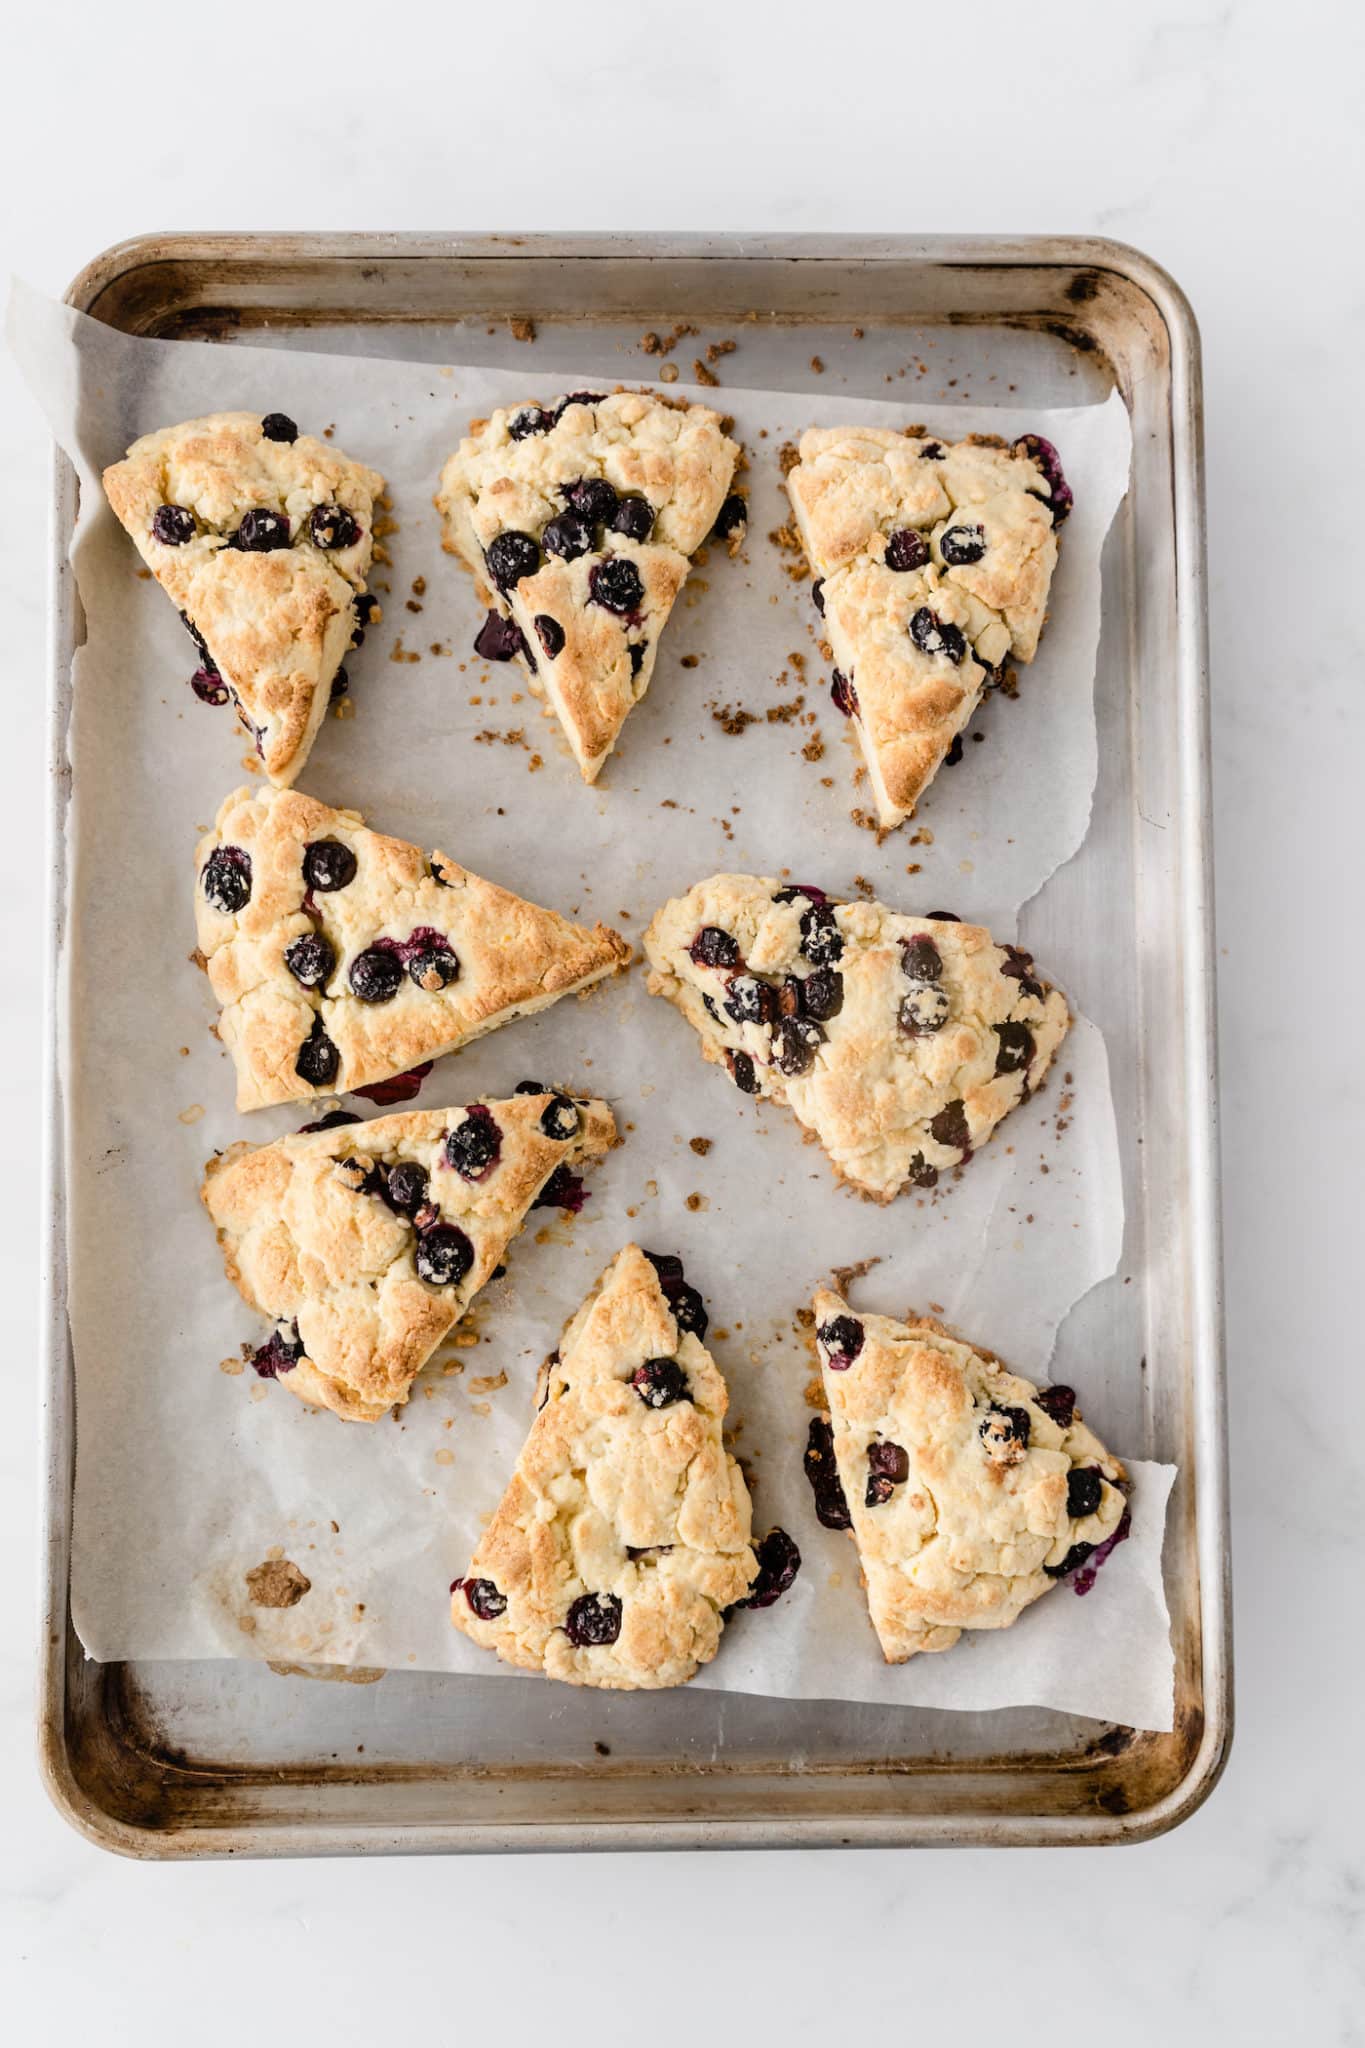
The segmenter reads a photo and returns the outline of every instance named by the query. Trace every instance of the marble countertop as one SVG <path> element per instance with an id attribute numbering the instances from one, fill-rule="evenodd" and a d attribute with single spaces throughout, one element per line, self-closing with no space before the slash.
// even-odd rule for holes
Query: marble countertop
<path id="1" fill-rule="evenodd" d="M 1361 459 L 1355 383 L 1365 344 L 1358 252 L 1360 14 L 1343 0 L 1287 11 L 1261 0 L 1104 9 L 982 0 L 945 18 L 858 0 L 835 17 L 803 0 L 783 10 L 699 3 L 677 18 L 604 0 L 588 13 L 525 0 L 514 16 L 409 6 L 390 37 L 354 2 L 249 18 L 185 9 L 146 47 L 129 14 L 78 3 L 59 14 L 30 9 L 8 30 L 0 154 L 8 200 L 3 265 L 58 293 L 93 252 L 147 228 L 727 228 L 1088 232 L 1134 242 L 1168 267 L 1193 300 L 1205 346 L 1239 1729 L 1228 1770 L 1208 1804 L 1174 1835 L 1136 1850 L 600 1858 L 135 1867 L 89 1848 L 46 1805 L 32 1755 L 39 1002 L 45 946 L 41 897 L 46 436 L 7 359 L 0 359 L 0 579 L 7 625 L 7 828 L 0 842 L 0 1127 L 10 1132 L 0 1184 L 0 1285 L 9 1426 L 0 1441 L 0 1533 L 8 1563 L 0 1683 L 0 1990 L 16 2041 L 235 2044 L 317 2030 L 359 2041 L 391 2015 L 465 2034 L 495 2022 L 572 2043 L 639 2030 L 655 2048 L 706 2033 L 819 2041 L 886 2025 L 938 2041 L 1250 2043 L 1362 2041 L 1362 1778 L 1352 1737 L 1365 1673 L 1341 1559 L 1363 1505 L 1357 1319 L 1347 1311 L 1360 1249 L 1362 943 L 1346 917 L 1363 869 L 1361 605 L 1335 564 Z"/>

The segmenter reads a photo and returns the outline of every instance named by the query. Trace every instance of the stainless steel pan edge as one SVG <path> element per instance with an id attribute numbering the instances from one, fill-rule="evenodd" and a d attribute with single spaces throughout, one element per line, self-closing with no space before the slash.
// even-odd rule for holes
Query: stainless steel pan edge
<path id="1" fill-rule="evenodd" d="M 99 313 L 131 270 L 182 260 L 287 264 L 301 257 L 363 265 L 368 258 L 461 261 L 678 257 L 699 260 L 783 259 L 794 263 L 895 261 L 966 267 L 1070 266 L 1122 278 L 1145 296 L 1167 331 L 1171 366 L 1172 522 L 1178 601 L 1178 733 L 1187 1146 L 1193 1224 L 1191 1261 L 1193 1460 L 1200 1595 L 1201 1733 L 1181 1778 L 1160 1798 L 1134 1811 L 1050 1814 L 1004 1813 L 705 1816 L 703 1783 L 681 1819 L 413 1825 L 398 1816 L 407 1801 L 391 1796 L 389 1816 L 362 1809 L 320 1824 L 293 1810 L 286 1791 L 269 1826 L 172 1825 L 157 1818 L 125 1819 L 86 1788 L 73 1683 L 84 1662 L 68 1618 L 70 1507 L 75 1454 L 72 1366 L 66 1311 L 62 1108 L 57 1054 L 68 774 L 69 657 L 80 636 L 79 608 L 66 555 L 76 510 L 76 474 L 59 451 L 54 464 L 49 692 L 51 742 L 48 865 L 52 940 L 45 1016 L 46 1246 L 43 1337 L 44 1544 L 39 1714 L 41 1767 L 50 1794 L 64 1817 L 95 1843 L 131 1856 L 284 1855 L 615 1848 L 1110 1843 L 1148 1839 L 1187 1819 L 1213 1790 L 1227 1757 L 1233 1712 L 1218 1152 L 1201 373 L 1198 334 L 1191 308 L 1171 278 L 1142 253 L 1110 241 L 1067 237 L 589 236 L 148 236 L 118 245 L 88 264 L 67 292 L 67 303 Z M 84 1664 L 82 1690 L 100 1681 L 101 1668 Z M 148 1758 L 148 1770 L 176 1776 L 164 1758 Z"/>

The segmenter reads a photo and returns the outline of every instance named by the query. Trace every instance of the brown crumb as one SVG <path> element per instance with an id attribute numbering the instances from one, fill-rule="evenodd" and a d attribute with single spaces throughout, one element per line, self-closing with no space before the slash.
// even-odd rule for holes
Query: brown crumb
<path id="1" fill-rule="evenodd" d="M 427 586 L 425 577 L 420 575 L 413 579 L 410 587 L 414 596 L 421 597 L 425 594 Z"/>
<path id="2" fill-rule="evenodd" d="M 694 669 L 698 666 L 700 657 L 694 654 L 689 654 L 681 658 L 680 666 L 689 670 Z"/>
<path id="3" fill-rule="evenodd" d="M 665 362 L 661 368 L 660 373 L 661 380 L 667 383 L 677 382 L 679 372 L 675 363 Z"/>
<path id="4" fill-rule="evenodd" d="M 693 359 L 693 370 L 695 381 L 705 387 L 718 387 L 720 381 L 699 356 Z"/>
<path id="5" fill-rule="evenodd" d="M 817 1411 L 825 1411 L 826 1403 L 822 1379 L 818 1375 L 811 1378 L 806 1384 L 803 1390 L 803 1399 L 806 1406 Z"/>
<path id="6" fill-rule="evenodd" d="M 269 1560 L 251 1569 L 244 1575 L 249 1597 L 253 1605 L 264 1608 L 290 1608 L 298 1604 L 311 1589 L 311 1582 L 294 1562 L 281 1558 Z"/>
<path id="7" fill-rule="evenodd" d="M 509 1377 L 505 1369 L 495 1374 L 476 1376 L 470 1379 L 469 1386 L 472 1392 L 482 1395 L 496 1391 L 507 1385 Z"/>
<path id="8" fill-rule="evenodd" d="M 536 340 L 536 331 L 534 322 L 528 318 L 513 318 L 508 321 L 512 337 L 515 341 L 530 343 Z"/>
<path id="9" fill-rule="evenodd" d="M 767 722 L 771 724 L 789 724 L 802 713 L 805 700 L 803 694 L 789 701 L 768 707 L 766 711 Z"/>
<path id="10" fill-rule="evenodd" d="M 882 1261 L 878 1256 L 849 1265 L 835 1268 L 832 1275 L 833 1290 L 846 1297 L 852 1282 L 863 1277 Z"/>
<path id="11" fill-rule="evenodd" d="M 420 614 L 424 608 L 422 604 L 415 599 L 411 598 L 405 601 L 405 608 L 411 613 L 416 614 Z"/>
<path id="12" fill-rule="evenodd" d="M 698 1156 L 705 1157 L 712 1148 L 713 1141 L 709 1138 L 697 1136 L 692 1138 L 689 1142 L 690 1149 Z"/>
<path id="13" fill-rule="evenodd" d="M 817 733 L 808 740 L 802 748 L 802 758 L 808 762 L 813 763 L 817 762 L 823 758 L 825 750 L 823 738 Z"/>
<path id="14" fill-rule="evenodd" d="M 722 706 L 710 706 L 712 719 L 718 723 L 726 734 L 733 736 L 740 735 L 750 726 L 761 722 L 757 715 L 748 711 L 741 706 L 733 707 L 727 704 Z"/>
<path id="15" fill-rule="evenodd" d="M 474 743 L 489 745 L 500 744 L 510 747 L 526 747 L 527 743 L 525 737 L 524 728 L 515 728 L 508 730 L 486 729 L 474 736 Z"/>
<path id="16" fill-rule="evenodd" d="M 421 658 L 420 653 L 414 650 L 407 650 L 404 646 L 401 633 L 388 657 L 391 662 L 396 664 L 413 663 L 419 662 Z"/>
<path id="17" fill-rule="evenodd" d="M 682 338 L 696 334 L 698 330 L 694 324 L 685 321 L 677 323 L 669 333 L 663 336 L 651 331 L 642 336 L 640 345 L 646 354 L 668 356 Z M 670 378 L 664 381 L 674 381 Z"/>
<path id="18" fill-rule="evenodd" d="M 810 360 L 810 367 L 813 372 L 817 374 L 823 374 L 825 367 L 822 358 L 818 355 L 813 355 Z"/>
<path id="19" fill-rule="evenodd" d="M 795 444 L 787 442 L 782 444 L 778 452 L 779 465 L 784 476 L 789 474 L 797 465 L 800 459 L 798 450 Z"/>
<path id="20" fill-rule="evenodd" d="M 685 1208 L 694 1213 L 706 1211 L 709 1207 L 709 1198 L 700 1192 L 693 1192 L 685 1198 Z"/>
<path id="21" fill-rule="evenodd" d="M 851 330 L 852 339 L 859 340 L 864 339 L 864 329 L 860 326 L 854 326 Z"/>

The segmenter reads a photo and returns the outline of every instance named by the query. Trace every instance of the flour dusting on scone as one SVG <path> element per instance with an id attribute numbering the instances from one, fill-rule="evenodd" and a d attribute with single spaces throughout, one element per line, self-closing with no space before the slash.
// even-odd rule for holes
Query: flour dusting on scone
<path id="1" fill-rule="evenodd" d="M 291 784 L 308 756 L 348 651 L 359 644 L 378 607 L 365 590 L 374 544 L 374 505 L 384 488 L 383 477 L 278 414 L 221 413 L 142 436 L 103 477 L 106 496 L 148 567 L 177 606 L 200 652 L 205 688 L 230 694 L 272 783 Z"/>
<path id="2" fill-rule="evenodd" d="M 238 1069 L 237 1107 L 243 1110 L 371 1085 L 443 1055 L 520 1016 L 531 1015 L 627 966 L 633 954 L 619 934 L 605 926 L 581 927 L 465 870 L 453 858 L 371 831 L 356 811 L 333 809 L 295 790 L 255 790 L 244 786 L 228 798 L 196 853 L 196 917 L 200 950 L 222 1012 L 217 1030 Z"/>
<path id="3" fill-rule="evenodd" d="M 722 873 L 662 906 L 645 935 L 649 992 L 667 997 L 698 1031 L 705 1059 L 724 1065 L 739 1090 L 786 1103 L 822 1145 L 842 1178 L 878 1201 L 889 1201 L 906 1185 L 930 1189 L 943 1171 L 967 1162 L 1004 1116 L 1040 1084 L 1069 1025 L 1066 999 L 1036 973 L 1030 954 L 997 944 L 982 926 L 904 915 L 874 901 L 838 902 L 814 885 Z"/>
<path id="4" fill-rule="evenodd" d="M 578 1200 L 576 1168 L 600 1158 L 617 1141 L 614 1120 L 605 1102 L 542 1089 L 535 1082 L 508 1100 L 483 1099 L 457 1108 L 410 1112 L 305 1131 L 258 1148 L 239 1143 L 208 1162 L 201 1195 L 218 1233 L 228 1276 L 248 1304 L 277 1325 L 273 1336 L 257 1355 L 257 1369 L 303 1399 L 352 1420 L 374 1421 L 407 1398 L 414 1377 L 500 1265 L 531 1208 Z"/>
<path id="5" fill-rule="evenodd" d="M 832 1426 L 834 1459 L 866 1582 L 870 1615 L 888 1663 L 954 1646 L 963 1630 L 1002 1628 L 1116 1535 L 1126 1511 L 1125 1469 L 1083 1424 L 1070 1387 L 1039 1388 L 928 1319 L 904 1323 L 854 1312 L 837 1292 L 821 1289 L 814 1298 L 816 1339 Z"/>
<path id="6" fill-rule="evenodd" d="M 452 1620 L 463 1632 L 510 1663 L 576 1684 L 616 1689 L 669 1687 L 683 1683 L 716 1654 L 726 1611 L 749 1596 L 766 1604 L 751 1535 L 751 1506 L 743 1475 L 721 1440 L 728 1398 L 724 1380 L 703 1344 L 706 1312 L 675 1258 L 647 1254 L 632 1243 L 605 1270 L 540 1371 L 536 1416 L 509 1485 L 464 1575 L 452 1586 Z"/>
<path id="7" fill-rule="evenodd" d="M 1010 659 L 1029 663 L 1037 650 L 1058 552 L 1057 531 L 1073 505 L 1055 448 L 1034 434 L 1008 445 L 997 437 L 973 435 L 957 443 L 879 428 L 808 429 L 786 484 L 814 580 L 812 593 L 834 661 L 833 702 L 842 715 L 852 718 L 885 828 L 905 820 L 970 719 L 984 691 L 1001 684 Z"/>
<path id="8" fill-rule="evenodd" d="M 444 522 L 444 545 L 470 569 L 490 616 L 475 645 L 486 659 L 517 659 L 560 720 L 586 782 L 594 782 L 629 712 L 649 688 L 661 632 L 689 571 L 690 559 L 711 532 L 735 548 L 744 530 L 745 500 L 730 491 L 739 451 L 713 410 L 638 392 L 573 393 L 546 407 L 534 402 L 497 410 L 446 462 L 435 502 Z"/>

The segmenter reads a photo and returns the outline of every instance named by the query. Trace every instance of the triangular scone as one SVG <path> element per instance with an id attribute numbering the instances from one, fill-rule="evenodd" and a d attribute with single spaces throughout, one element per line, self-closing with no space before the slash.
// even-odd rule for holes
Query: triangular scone
<path id="1" fill-rule="evenodd" d="M 467 1635 L 508 1662 L 572 1683 L 618 1690 L 681 1685 L 716 1654 L 726 1609 L 743 1599 L 760 1570 L 751 1542 L 751 1507 L 744 1476 L 721 1442 L 727 1387 L 700 1339 L 706 1319 L 675 1258 L 657 1261 L 631 1243 L 606 1269 L 540 1371 L 537 1414 L 506 1491 L 475 1552 L 467 1575 L 452 1586 L 452 1619 Z"/>
<path id="2" fill-rule="evenodd" d="M 572 1168 L 602 1155 L 617 1141 L 614 1120 L 606 1103 L 546 1091 L 305 1131 L 259 1148 L 240 1143 L 208 1162 L 201 1196 L 217 1229 L 229 1278 L 249 1305 L 277 1324 L 276 1334 L 257 1356 L 258 1368 L 303 1399 L 352 1420 L 373 1421 L 406 1400 L 415 1375 L 495 1271 L 537 1200 L 573 1196 Z"/>
<path id="3" fill-rule="evenodd" d="M 984 689 L 1002 681 L 1007 660 L 1031 661 L 1038 645 L 1058 550 L 1056 531 L 1073 502 L 1053 446 L 1032 434 L 1010 446 L 995 436 L 971 436 L 957 444 L 877 428 L 807 430 L 786 483 L 815 583 L 813 593 L 835 665 L 832 698 L 843 715 L 853 717 L 884 827 L 907 817 L 973 713 Z"/>
<path id="4" fill-rule="evenodd" d="M 879 1202 L 891 1200 L 905 1184 L 932 1187 L 941 1171 L 963 1163 L 1042 1079 L 1070 1023 L 1065 998 L 1035 974 L 1030 955 L 997 943 L 979 926 L 904 915 L 873 901 L 839 903 L 814 886 L 722 873 L 661 907 L 645 935 L 650 992 L 666 996 L 697 1029 L 705 1059 L 725 1065 L 739 1089 L 785 1102 L 825 1149 L 840 1176 Z"/>
<path id="5" fill-rule="evenodd" d="M 822 1289 L 814 1298 L 817 1346 L 832 1425 L 834 1454 L 864 1572 L 870 1615 L 888 1663 L 952 1647 L 963 1629 L 1003 1628 L 1115 1533 L 1125 1513 L 1125 1469 L 1083 1425 L 1069 1387 L 1038 1388 L 927 1319 L 908 1323 L 854 1313 L 837 1293 Z"/>
<path id="6" fill-rule="evenodd" d="M 374 501 L 384 489 L 383 477 L 323 441 L 301 434 L 285 416 L 224 412 L 145 435 L 102 478 L 109 502 L 148 566 L 181 612 L 211 671 L 220 674 L 272 782 L 286 786 L 298 776 L 326 710 L 340 666 L 376 610 L 364 591 L 374 540 Z"/>
<path id="7" fill-rule="evenodd" d="M 561 721 L 586 782 L 594 782 L 628 714 L 649 688 L 660 634 L 689 571 L 691 557 L 712 531 L 737 549 L 745 520 L 744 500 L 729 494 L 739 452 L 714 410 L 620 390 L 612 394 L 575 393 L 545 408 L 534 402 L 496 410 L 446 463 L 435 502 L 444 522 L 444 545 L 472 571 L 482 601 L 495 608 L 475 647 L 488 658 L 517 658 Z"/>
<path id="8" fill-rule="evenodd" d="M 237 1064 L 239 1110 L 367 1086 L 452 1051 L 517 1017 L 532 1014 L 628 965 L 632 951 L 619 934 L 600 924 L 589 930 L 472 874 L 449 857 L 366 829 L 358 812 L 333 809 L 296 791 L 241 788 L 228 798 L 195 855 L 198 945 L 222 1010 L 217 1033 Z"/>

